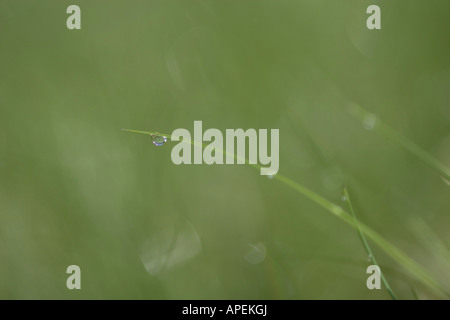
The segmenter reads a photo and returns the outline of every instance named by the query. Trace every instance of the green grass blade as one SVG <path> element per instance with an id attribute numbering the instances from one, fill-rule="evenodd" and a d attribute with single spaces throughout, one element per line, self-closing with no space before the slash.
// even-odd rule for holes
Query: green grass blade
<path id="1" fill-rule="evenodd" d="M 352 215 L 355 223 L 357 226 L 357 230 L 361 240 L 366 250 L 373 265 L 379 266 L 371 249 L 360 227 L 354 211 L 350 197 L 348 191 L 346 187 L 343 187 L 343 194 L 344 200 L 347 204 Z M 386 289 L 393 300 L 397 300 L 396 296 L 393 291 L 383 273 L 380 267 L 380 272 L 381 278 L 386 288 Z"/>
<path id="2" fill-rule="evenodd" d="M 410 140 L 403 136 L 380 120 L 377 117 L 373 125 L 373 129 L 374 131 L 392 141 L 406 150 L 432 168 L 438 172 L 444 178 L 450 182 L 450 168 L 447 167 L 438 160 L 425 151 L 416 144 Z M 351 106 L 347 109 L 350 114 L 362 122 L 369 117 L 373 117 L 375 116 L 360 106 L 356 104 L 351 104 Z"/>
<path id="3" fill-rule="evenodd" d="M 370 228 L 361 223 L 357 224 L 350 214 L 341 207 L 329 201 L 318 194 L 298 183 L 280 174 L 275 174 L 274 178 L 311 200 L 348 224 L 357 230 L 358 228 L 381 249 L 402 266 L 417 280 L 430 289 L 437 295 L 443 298 L 450 296 L 445 288 L 424 269 L 400 250 Z M 167 137 L 173 139 L 171 135 L 163 133 L 128 129 L 121 129 L 128 132 L 149 135 L 158 135 Z M 194 145 L 204 147 L 205 145 L 195 141 L 189 140 L 188 142 Z M 250 164 L 250 166 L 259 170 L 262 168 L 259 164 Z M 227 155 L 227 152 L 220 150 L 215 150 L 223 153 Z M 236 158 L 236 155 L 232 155 Z"/>

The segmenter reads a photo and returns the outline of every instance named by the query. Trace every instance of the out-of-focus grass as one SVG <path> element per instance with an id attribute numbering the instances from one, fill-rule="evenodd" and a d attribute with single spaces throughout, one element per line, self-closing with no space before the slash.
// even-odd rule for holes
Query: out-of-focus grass
<path id="1" fill-rule="evenodd" d="M 356 228 L 360 236 L 361 241 L 363 244 L 369 257 L 369 258 L 373 265 L 379 266 L 374 255 L 372 250 L 363 232 L 360 227 L 355 214 L 351 201 L 349 193 L 346 187 L 344 185 L 343 190 L 343 199 L 347 204 L 354 220 L 356 225 Z M 396 300 L 397 298 L 389 284 L 386 278 L 380 269 L 380 276 L 383 283 L 392 299 Z"/>
<path id="2" fill-rule="evenodd" d="M 353 103 L 348 107 L 348 112 L 364 123 L 365 126 L 384 136 L 409 152 L 414 156 L 438 172 L 445 180 L 450 180 L 450 169 L 410 140 L 406 138 L 385 124 L 381 120 L 358 105 Z"/>
<path id="3" fill-rule="evenodd" d="M 332 202 L 339 203 L 342 183 L 351 186 L 353 203 L 359 219 L 431 272 L 444 287 L 449 287 L 448 270 L 434 250 L 410 227 L 413 219 L 420 218 L 445 247 L 450 242 L 448 185 L 428 168 L 394 144 L 366 129 L 346 112 L 347 105 L 354 100 L 447 166 L 450 158 L 449 121 L 449 43 L 447 38 L 449 2 L 438 0 L 379 0 L 383 19 L 381 32 L 371 32 L 365 27 L 366 9 L 373 1 L 166 1 L 76 1 L 82 11 L 82 30 L 66 30 L 66 8 L 73 2 L 57 0 L 23 1 L 0 1 L 0 298 L 228 298 L 265 299 L 340 298 L 385 299 L 386 293 L 365 288 L 368 260 L 355 231 L 328 215 L 326 209 L 294 193 L 288 186 L 263 177 L 242 166 L 175 166 L 170 160 L 170 146 L 154 147 L 149 138 L 123 134 L 119 128 L 146 128 L 167 133 L 176 128 L 192 129 L 193 120 L 203 120 L 204 128 L 280 128 L 280 172 Z M 375 245 L 373 251 L 399 298 L 413 298 L 412 286 L 420 299 L 434 297 Z M 78 264 L 82 272 L 82 291 L 70 291 L 65 288 L 67 265 Z"/>
<path id="4" fill-rule="evenodd" d="M 365 233 L 369 237 L 383 250 L 412 274 L 416 279 L 442 297 L 447 297 L 446 288 L 443 286 L 426 271 L 397 248 L 383 238 L 369 227 L 358 222 L 352 207 L 348 192 L 344 187 L 344 194 L 351 213 L 351 215 L 339 206 L 329 201 L 313 191 L 298 183 L 280 174 L 275 174 L 272 178 L 282 182 L 297 192 L 324 208 L 330 213 L 355 228 L 359 233 L 365 248 L 368 252 L 370 260 L 373 264 L 378 265 L 372 252 L 365 238 Z M 172 140 L 180 141 L 180 137 L 174 137 L 170 134 L 164 133 L 130 129 L 122 129 L 123 131 L 147 135 L 153 138 L 160 136 L 166 137 Z M 182 143 L 186 143 L 203 148 L 207 146 L 200 141 L 191 140 L 185 141 L 184 139 Z M 394 293 L 382 273 L 381 275 L 383 282 L 392 298 L 396 299 Z M 215 151 L 227 156 L 229 155 L 238 160 L 239 156 L 235 154 L 231 155 L 224 150 L 219 149 L 215 149 Z M 244 163 L 260 171 L 262 167 L 257 164 L 250 164 L 248 159 L 242 159 Z"/>

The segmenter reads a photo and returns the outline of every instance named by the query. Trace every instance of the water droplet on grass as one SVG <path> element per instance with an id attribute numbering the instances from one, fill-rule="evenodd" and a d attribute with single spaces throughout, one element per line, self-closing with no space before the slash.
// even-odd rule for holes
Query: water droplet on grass
<path id="1" fill-rule="evenodd" d="M 167 142 L 167 138 L 164 136 L 160 136 L 152 135 L 152 140 L 154 145 L 158 146 L 162 146 L 163 144 Z"/>

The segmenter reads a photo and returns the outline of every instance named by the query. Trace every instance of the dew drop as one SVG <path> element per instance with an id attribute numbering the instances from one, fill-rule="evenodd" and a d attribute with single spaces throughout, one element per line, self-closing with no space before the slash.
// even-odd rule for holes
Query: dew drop
<path id="1" fill-rule="evenodd" d="M 165 143 L 167 142 L 167 138 L 164 136 L 162 136 L 152 135 L 153 144 L 157 146 L 161 146 Z"/>
<path id="2" fill-rule="evenodd" d="M 364 129 L 368 130 L 372 130 L 375 126 L 377 119 L 377 118 L 374 114 L 370 113 L 371 114 L 368 114 L 364 117 L 362 125 Z"/>
<path id="3" fill-rule="evenodd" d="M 347 197 L 344 195 L 342 195 L 341 199 L 344 203 L 345 202 L 347 201 Z"/>
<path id="4" fill-rule="evenodd" d="M 371 262 L 372 260 L 372 256 L 370 253 L 368 256 L 368 261 Z"/>

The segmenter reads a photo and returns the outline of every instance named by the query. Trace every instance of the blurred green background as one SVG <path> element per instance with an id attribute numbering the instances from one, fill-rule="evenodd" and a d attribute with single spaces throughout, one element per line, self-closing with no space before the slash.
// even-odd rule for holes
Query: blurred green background
<path id="1" fill-rule="evenodd" d="M 429 270 L 443 285 L 450 286 L 449 185 L 434 171 L 394 143 L 365 127 L 346 112 L 348 104 L 358 103 L 448 166 L 450 162 L 450 2 L 439 0 L 363 1 L 359 0 L 233 1 L 23 1 L 1 0 L 0 13 L 0 298 L 7 299 L 132 299 L 390 299 L 386 291 L 366 289 L 368 258 L 356 231 L 314 203 L 275 180 L 263 176 L 246 166 L 173 165 L 170 156 L 173 142 L 156 148 L 148 136 L 122 132 L 121 127 L 170 133 L 177 128 L 193 129 L 193 120 L 203 120 L 203 128 L 280 128 L 280 172 L 341 206 L 341 185 L 347 184 L 358 217 Z M 378 248 L 372 248 L 396 295 L 403 298 L 435 298 Z M 370 31 L 366 28 L 367 6 L 377 3 L 382 9 L 382 31 Z M 66 9 L 71 3 L 81 6 L 82 30 L 66 29 Z M 73 264 L 81 266 L 81 291 L 66 289 L 66 267 Z"/>

